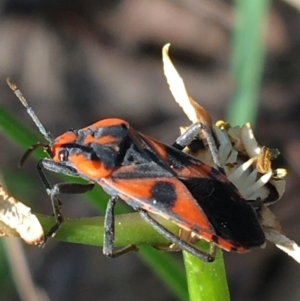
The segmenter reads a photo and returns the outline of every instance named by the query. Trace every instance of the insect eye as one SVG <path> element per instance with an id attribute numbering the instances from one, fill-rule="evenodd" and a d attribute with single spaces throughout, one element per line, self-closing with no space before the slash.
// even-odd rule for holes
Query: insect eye
<path id="1" fill-rule="evenodd" d="M 62 162 L 67 161 L 69 156 L 69 152 L 65 149 L 61 149 L 59 152 L 59 160 Z"/>

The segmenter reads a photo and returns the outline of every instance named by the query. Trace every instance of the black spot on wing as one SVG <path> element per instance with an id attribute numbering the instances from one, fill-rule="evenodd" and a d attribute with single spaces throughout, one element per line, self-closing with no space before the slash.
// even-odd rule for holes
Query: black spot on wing
<path id="1" fill-rule="evenodd" d="M 265 240 L 264 234 L 260 225 L 256 214 L 253 208 L 242 198 L 238 195 L 231 185 L 228 185 L 216 180 L 200 178 L 196 179 L 192 179 L 182 180 L 204 212 L 207 218 L 213 227 L 217 236 L 221 237 L 227 240 L 232 241 L 245 247 L 250 247 L 259 246 L 263 244 Z"/>
<path id="2" fill-rule="evenodd" d="M 151 192 L 151 198 L 155 204 L 159 207 L 170 208 L 173 206 L 177 199 L 176 189 L 172 183 L 161 181 L 159 181 L 152 187 Z"/>

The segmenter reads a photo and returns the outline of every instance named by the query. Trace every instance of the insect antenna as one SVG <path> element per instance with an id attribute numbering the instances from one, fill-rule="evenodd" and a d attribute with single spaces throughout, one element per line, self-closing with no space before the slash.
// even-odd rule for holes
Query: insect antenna
<path id="1" fill-rule="evenodd" d="M 44 143 L 39 142 L 29 147 L 25 153 L 23 155 L 19 163 L 19 167 L 23 167 L 24 163 L 27 161 L 30 156 L 36 149 L 41 147 L 52 157 L 53 155 L 51 151 L 51 149 L 49 145 L 45 143 Z"/>
<path id="2" fill-rule="evenodd" d="M 49 131 L 48 133 L 38 118 L 33 110 L 29 105 L 27 101 L 20 90 L 12 79 L 8 78 L 7 79 L 7 83 L 10 88 L 14 93 L 26 109 L 28 113 L 38 128 L 41 133 L 47 141 L 51 144 L 53 143 L 54 139 L 54 138 Z"/>

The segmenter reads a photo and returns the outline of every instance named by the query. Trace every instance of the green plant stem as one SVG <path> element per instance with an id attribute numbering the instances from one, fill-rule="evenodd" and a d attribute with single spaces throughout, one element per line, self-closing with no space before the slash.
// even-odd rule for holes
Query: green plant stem
<path id="1" fill-rule="evenodd" d="M 204 301 L 208 300 L 213 301 L 229 301 L 230 299 L 226 276 L 222 252 L 218 247 L 217 251 L 215 261 L 211 263 L 206 263 L 190 254 L 186 252 L 183 252 L 184 264 L 185 264 L 189 295 L 189 301 Z M 202 249 L 208 250 L 209 248 L 208 243 L 204 242 L 201 242 L 197 245 Z"/>
<path id="2" fill-rule="evenodd" d="M 169 242 L 140 217 L 139 213 L 130 213 L 115 216 L 115 232 L 116 234 L 114 242 L 115 247 L 122 247 L 133 243 L 140 247 L 138 254 L 145 263 L 150 266 L 175 294 L 179 300 L 188 300 L 186 279 L 181 265 L 165 252 L 160 252 L 149 246 L 156 246 L 167 247 Z M 91 218 L 67 219 L 65 221 L 55 236 L 56 239 L 68 242 L 99 246 L 103 246 L 104 224 L 104 217 L 95 217 Z M 37 215 L 46 233 L 52 227 L 55 221 L 53 217 L 37 214 Z M 159 217 L 155 217 L 162 225 L 177 233 L 179 229 L 177 225 Z"/>
<path id="3" fill-rule="evenodd" d="M 115 216 L 115 236 L 114 245 L 117 247 L 122 247 L 132 243 L 138 245 L 159 245 L 166 246 L 170 243 L 162 236 L 149 224 L 142 219 L 138 213 L 128 213 L 126 214 L 122 214 Z M 102 216 L 96 217 L 89 217 L 73 219 L 66 219 L 56 234 L 55 238 L 67 242 L 98 246 L 103 246 L 104 226 L 104 217 Z M 36 213 L 37 216 L 43 227 L 45 232 L 46 232 L 53 226 L 55 222 L 54 218 Z M 162 218 L 155 216 L 155 218 L 164 226 L 175 233 L 179 231 L 179 229 L 177 225 Z"/>

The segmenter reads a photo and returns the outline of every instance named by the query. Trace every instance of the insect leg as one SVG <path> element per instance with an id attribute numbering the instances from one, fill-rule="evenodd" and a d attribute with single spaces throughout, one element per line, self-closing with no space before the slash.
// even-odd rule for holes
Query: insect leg
<path id="1" fill-rule="evenodd" d="M 60 210 L 61 208 L 61 201 L 57 197 L 58 194 L 63 193 L 84 193 L 90 190 L 94 187 L 93 183 L 84 184 L 74 183 L 62 183 L 56 184 L 52 188 L 42 168 L 47 168 L 47 164 L 43 163 L 50 160 L 43 159 L 38 162 L 37 166 L 37 170 L 40 177 L 46 189 L 47 194 L 50 196 L 54 217 L 56 222 L 52 228 L 44 236 L 40 243 L 40 246 L 44 246 L 49 237 L 53 237 L 57 231 L 60 227 L 64 220 Z M 53 163 L 52 167 L 54 170 L 55 163 Z M 58 168 L 62 166 L 59 165 Z"/>
<path id="2" fill-rule="evenodd" d="M 183 148 L 190 144 L 195 137 L 199 134 L 200 130 L 203 130 L 205 134 L 208 145 L 211 152 L 214 163 L 216 164 L 220 171 L 224 173 L 224 171 L 220 162 L 218 152 L 213 135 L 209 127 L 202 123 L 197 122 L 191 125 L 181 136 L 177 138 L 175 142 L 172 146 L 180 150 L 183 150 Z"/>
<path id="3" fill-rule="evenodd" d="M 153 228 L 162 235 L 168 239 L 173 243 L 177 245 L 180 249 L 188 252 L 202 260 L 206 262 L 213 262 L 215 258 L 216 248 L 215 244 L 211 242 L 210 252 L 206 252 L 187 242 L 183 240 L 179 237 L 164 227 L 154 219 L 145 211 L 141 209 L 138 210 L 138 211 L 143 219 L 152 225 Z"/>
<path id="4" fill-rule="evenodd" d="M 136 246 L 132 244 L 124 247 L 116 251 L 114 251 L 114 245 L 115 229 L 114 208 L 114 207 L 116 203 L 119 198 L 118 196 L 112 196 L 108 202 L 106 211 L 105 215 L 104 228 L 103 254 L 111 258 L 114 258 L 129 252 L 132 251 L 136 251 L 138 250 L 137 246 Z"/>

